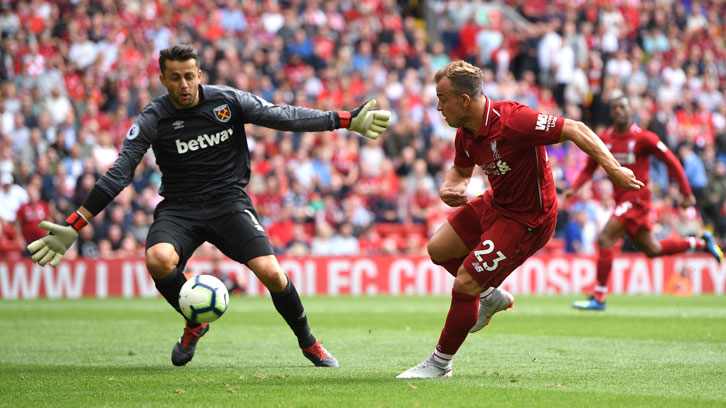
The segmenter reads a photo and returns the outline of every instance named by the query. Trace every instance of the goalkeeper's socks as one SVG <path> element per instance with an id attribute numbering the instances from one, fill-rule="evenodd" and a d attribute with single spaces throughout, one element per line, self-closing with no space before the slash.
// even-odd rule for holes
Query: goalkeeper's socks
<path id="1" fill-rule="evenodd" d="M 479 295 L 472 295 L 452 290 L 452 301 L 448 315 L 434 354 L 435 358 L 438 358 L 437 363 L 445 365 L 447 360 L 450 361 L 458 350 L 465 340 L 470 330 L 477 322 L 479 310 Z"/>
<path id="2" fill-rule="evenodd" d="M 165 277 L 158 279 L 154 279 L 155 285 L 157 289 L 172 307 L 178 312 L 183 315 L 179 305 L 179 295 L 181 288 L 187 280 L 184 274 L 178 271 L 175 267 L 170 274 Z"/>
<path id="3" fill-rule="evenodd" d="M 300 348 L 306 348 L 310 347 L 316 343 L 316 339 L 311 332 L 304 309 L 297 291 L 290 279 L 286 277 L 288 281 L 287 287 L 280 292 L 270 292 L 273 303 L 276 309 L 282 316 L 293 331 L 297 338 Z"/>

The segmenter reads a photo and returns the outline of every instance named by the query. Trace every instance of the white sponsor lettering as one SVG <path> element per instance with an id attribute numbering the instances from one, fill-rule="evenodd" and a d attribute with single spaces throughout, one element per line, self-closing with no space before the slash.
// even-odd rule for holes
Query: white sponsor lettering
<path id="1" fill-rule="evenodd" d="M 422 260 L 415 262 L 411 259 L 403 257 L 394 261 L 388 269 L 388 292 L 392 295 L 425 295 L 429 294 L 444 295 L 450 293 L 454 278 L 443 268 L 434 264 L 427 259 Z"/>
<path id="2" fill-rule="evenodd" d="M 497 166 L 502 176 L 508 172 L 512 169 L 507 165 L 507 163 L 501 160 L 500 159 L 497 163 Z"/>
<path id="3" fill-rule="evenodd" d="M 549 285 L 547 285 L 547 294 L 571 294 L 570 280 L 567 275 L 570 269 L 569 263 L 561 258 L 554 258 L 548 264 L 546 274 Z"/>
<path id="4" fill-rule="evenodd" d="M 537 122 L 534 130 L 543 131 L 548 131 L 556 125 L 557 117 L 551 115 L 539 114 L 537 118 Z"/>
<path id="5" fill-rule="evenodd" d="M 228 140 L 233 133 L 233 129 L 230 128 L 211 135 L 207 134 L 199 135 L 192 139 L 185 142 L 177 138 L 175 141 L 178 153 L 183 154 L 189 151 L 195 151 L 201 149 L 205 149 L 209 147 L 217 145 Z"/>
<path id="6" fill-rule="evenodd" d="M 723 295 L 724 288 L 726 281 L 726 264 L 718 264 L 715 260 L 711 259 L 707 259 L 706 262 L 708 262 L 708 270 L 712 281 L 714 285 L 714 294 L 719 295 Z"/>
<path id="7" fill-rule="evenodd" d="M 651 293 L 659 295 L 663 294 L 664 286 L 664 278 L 663 263 L 663 259 L 659 257 L 651 261 L 651 272 L 653 279 L 653 287 Z"/>
<path id="8" fill-rule="evenodd" d="M 627 286 L 628 288 L 627 294 L 632 295 L 641 294 L 645 295 L 651 293 L 652 283 L 650 274 L 644 258 L 636 258 L 630 268 L 630 273 Z"/>
<path id="9" fill-rule="evenodd" d="M 333 260 L 328 265 L 328 274 L 327 278 L 328 282 L 328 293 L 332 296 L 336 296 L 340 293 L 342 288 L 350 286 L 350 275 L 347 273 L 350 269 L 350 261 L 344 260 Z"/>
<path id="10" fill-rule="evenodd" d="M 484 164 L 478 165 L 484 172 L 487 176 L 496 175 L 496 176 L 503 175 L 511 170 L 507 163 L 502 160 L 498 160 L 497 162 L 491 162 Z"/>
<path id="11" fill-rule="evenodd" d="M 352 295 L 372 295 L 381 292 L 375 283 L 375 279 L 378 275 L 378 269 L 375 263 L 369 260 L 360 260 L 353 262 L 348 259 L 338 259 L 330 261 L 328 265 L 328 294 L 335 296 L 341 293 L 345 293 L 345 288 Z"/>
<path id="12" fill-rule="evenodd" d="M 596 279 L 596 265 L 591 260 L 578 258 L 572 261 L 571 275 L 572 287 L 573 293 L 582 293 L 586 286 L 587 286 Z"/>
<path id="13" fill-rule="evenodd" d="M 143 297 L 156 297 L 158 293 L 153 280 L 146 269 L 145 263 L 139 262 L 124 262 L 121 267 L 122 275 L 122 295 L 127 298 L 133 297 L 137 294 Z M 134 289 L 138 288 L 138 291 Z"/>
<path id="14" fill-rule="evenodd" d="M 108 298 L 108 289 L 109 285 L 108 276 L 108 269 L 107 265 L 103 262 L 98 262 L 96 265 L 96 297 L 101 299 Z"/>
<path id="15" fill-rule="evenodd" d="M 335 257 L 280 257 L 281 268 L 294 282 L 302 295 L 348 295 L 359 296 L 379 294 L 404 295 L 445 295 L 450 293 L 454 278 L 443 268 L 432 263 L 427 257 L 402 255 L 393 257 L 365 256 Z M 138 259 L 76 260 L 64 261 L 59 268 L 41 267 L 26 261 L 0 261 L 0 299 L 66 298 L 119 296 L 130 297 L 158 297 L 153 280 L 146 271 L 143 257 Z M 726 266 L 717 264 L 708 254 L 690 253 L 682 256 L 648 259 L 641 255 L 615 257 L 609 290 L 613 294 L 663 294 L 665 282 L 684 269 L 691 280 L 694 294 L 709 293 L 720 295 L 726 290 Z M 537 255 L 529 259 L 506 278 L 501 287 L 515 294 L 579 294 L 590 289 L 595 282 L 597 259 L 593 257 Z M 249 269 L 231 260 L 222 260 L 220 266 L 221 272 L 247 278 L 246 294 L 252 296 L 266 296 L 270 293 Z M 213 260 L 201 258 L 189 265 L 185 273 L 209 273 L 213 267 Z M 496 257 L 497 250 L 493 249 L 489 256 Z M 490 259 L 486 266 L 493 266 Z"/>
<path id="16" fill-rule="evenodd" d="M 55 275 L 55 279 L 52 278 L 54 274 L 51 268 L 47 267 L 43 269 L 46 286 L 46 294 L 48 298 L 62 298 L 65 296 L 69 298 L 81 298 L 83 291 L 83 284 L 86 273 L 86 264 L 76 264 L 75 273 L 72 273 L 69 265 L 61 262 Z"/>
<path id="17" fill-rule="evenodd" d="M 11 274 L 9 265 L 3 262 L 0 266 L 0 282 L 2 297 L 5 299 L 16 299 L 20 298 L 29 299 L 35 299 L 39 296 L 40 277 L 40 271 L 41 267 L 37 265 L 33 265 L 29 275 L 25 265 L 21 263 L 16 263 Z"/>
<path id="18" fill-rule="evenodd" d="M 44 267 L 33 264 L 28 272 L 26 265 L 22 263 L 15 264 L 11 275 L 7 264 L 3 263 L 0 266 L 0 292 L 5 299 L 35 299 L 40 297 L 41 281 L 45 291 L 45 297 L 53 299 L 66 297 L 71 298 L 80 298 L 83 294 L 83 285 L 86 274 L 86 264 L 76 263 L 75 274 L 66 263 L 62 263 L 56 270 L 48 266 Z"/>
<path id="19" fill-rule="evenodd" d="M 624 166 L 633 164 L 636 162 L 636 158 L 635 153 L 631 152 L 623 152 L 621 153 L 613 153 L 614 158 L 618 161 L 618 163 Z"/>

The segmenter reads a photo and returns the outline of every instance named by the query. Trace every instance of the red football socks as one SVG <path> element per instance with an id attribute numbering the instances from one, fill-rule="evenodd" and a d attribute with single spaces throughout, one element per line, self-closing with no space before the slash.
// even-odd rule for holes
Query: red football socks
<path id="1" fill-rule="evenodd" d="M 671 238 L 665 239 L 659 241 L 662 248 L 662 255 L 668 255 L 682 253 L 692 248 L 691 242 L 685 238 Z M 695 243 L 696 247 L 692 249 L 699 249 L 697 242 Z M 703 241 L 701 240 L 695 240 L 698 241 Z"/>
<path id="2" fill-rule="evenodd" d="M 438 343 L 435 350 L 445 356 L 453 356 L 461 345 L 465 340 L 470 330 L 474 325 L 478 318 L 479 304 L 479 295 L 474 295 L 458 292 L 452 290 L 452 301 L 448 315 Z"/>
<path id="3" fill-rule="evenodd" d="M 613 248 L 608 248 L 604 249 L 600 248 L 597 261 L 597 285 L 607 287 L 609 278 L 611 272 L 613 259 Z"/>
<path id="4" fill-rule="evenodd" d="M 597 261 L 597 275 L 596 284 L 593 295 L 598 302 L 604 302 L 606 296 L 609 277 L 611 272 L 613 259 L 613 248 L 600 248 Z"/>

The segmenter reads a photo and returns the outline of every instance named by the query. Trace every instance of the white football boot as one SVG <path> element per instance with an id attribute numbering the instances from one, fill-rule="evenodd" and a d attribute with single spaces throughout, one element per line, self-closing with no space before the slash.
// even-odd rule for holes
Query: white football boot
<path id="1" fill-rule="evenodd" d="M 492 317 L 495 313 L 512 308 L 514 300 L 514 297 L 508 292 L 499 288 L 490 287 L 480 295 L 479 317 L 475 325 L 470 329 L 470 333 L 476 332 L 489 325 Z"/>
<path id="2" fill-rule="evenodd" d="M 435 363 L 433 354 L 423 362 L 416 366 L 411 368 L 400 374 L 396 378 L 406 379 L 413 378 L 423 378 L 452 377 L 451 361 L 447 366 L 443 368 Z"/>

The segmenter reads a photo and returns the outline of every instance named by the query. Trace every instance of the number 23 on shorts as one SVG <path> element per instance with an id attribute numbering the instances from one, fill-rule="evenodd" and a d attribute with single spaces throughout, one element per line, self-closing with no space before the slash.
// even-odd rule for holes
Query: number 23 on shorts
<path id="1" fill-rule="evenodd" d="M 477 272 L 482 272 L 485 270 L 490 272 L 496 270 L 500 262 L 508 258 L 502 252 L 497 250 L 496 253 L 497 257 L 491 260 L 485 262 L 483 256 L 491 253 L 495 251 L 494 244 L 491 240 L 486 240 L 482 242 L 483 248 L 479 250 L 474 251 L 474 255 L 479 262 L 473 262 L 472 265 Z"/>

